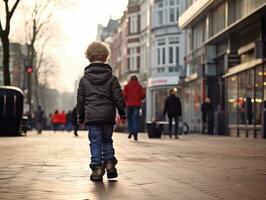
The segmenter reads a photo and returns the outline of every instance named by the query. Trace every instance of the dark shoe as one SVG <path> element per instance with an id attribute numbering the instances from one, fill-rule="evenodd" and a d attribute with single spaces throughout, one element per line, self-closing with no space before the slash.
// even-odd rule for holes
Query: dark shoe
<path id="1" fill-rule="evenodd" d="M 117 160 L 115 159 L 113 160 L 109 160 L 105 162 L 105 166 L 107 173 L 107 178 L 110 179 L 115 178 L 119 175 L 117 173 L 117 169 L 115 167 L 116 163 L 117 165 Z"/>
<path id="2" fill-rule="evenodd" d="M 90 180 L 93 181 L 103 181 L 103 176 L 105 172 L 104 167 L 102 166 L 93 166 L 92 168 L 92 172 L 90 176 Z"/>
<path id="3" fill-rule="evenodd" d="M 178 135 L 175 135 L 175 139 L 179 139 Z"/>
<path id="4" fill-rule="evenodd" d="M 128 139 L 130 139 L 132 135 L 132 134 L 131 132 L 128 136 Z"/>
<path id="5" fill-rule="evenodd" d="M 169 138 L 172 138 L 172 134 L 169 134 Z"/>
<path id="6" fill-rule="evenodd" d="M 74 132 L 74 134 L 77 138 L 78 136 L 77 132 Z"/>

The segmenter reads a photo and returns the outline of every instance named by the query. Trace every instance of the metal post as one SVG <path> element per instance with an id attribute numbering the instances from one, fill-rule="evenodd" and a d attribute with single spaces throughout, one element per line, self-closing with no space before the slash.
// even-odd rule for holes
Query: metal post
<path id="1" fill-rule="evenodd" d="M 266 139 L 266 101 L 263 101 L 263 105 L 262 120 L 262 138 Z"/>

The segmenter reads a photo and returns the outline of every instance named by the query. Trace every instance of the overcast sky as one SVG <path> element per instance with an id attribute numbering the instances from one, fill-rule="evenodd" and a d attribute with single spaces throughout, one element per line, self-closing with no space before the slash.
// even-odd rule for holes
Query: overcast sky
<path id="1" fill-rule="evenodd" d="M 106 25 L 111 16 L 113 19 L 117 19 L 121 17 L 127 5 L 128 0 L 79 0 L 77 5 L 68 8 L 55 10 L 53 19 L 56 19 L 59 39 L 56 41 L 56 45 L 49 50 L 51 54 L 55 55 L 56 60 L 60 67 L 58 76 L 54 78 L 54 87 L 61 91 L 74 91 L 74 81 L 80 77 L 83 73 L 84 68 L 88 63 L 84 56 L 84 52 L 89 43 L 96 39 L 97 29 L 97 25 L 100 24 Z M 13 24 L 18 24 L 22 21 L 15 15 Z M 15 28 L 14 27 L 12 35 L 17 35 Z"/>

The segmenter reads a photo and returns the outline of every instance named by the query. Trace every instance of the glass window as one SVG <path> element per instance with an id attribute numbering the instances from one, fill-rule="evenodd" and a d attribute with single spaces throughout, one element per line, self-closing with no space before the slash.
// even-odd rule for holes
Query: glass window
<path id="1" fill-rule="evenodd" d="M 160 57 L 160 49 L 157 49 L 157 64 L 160 65 L 161 64 L 160 59 L 161 55 Z"/>
<path id="2" fill-rule="evenodd" d="M 138 16 L 134 16 L 130 17 L 130 33 L 136 33 L 138 30 L 137 31 L 138 27 Z"/>
<path id="3" fill-rule="evenodd" d="M 234 21 L 238 21 L 237 20 L 242 18 L 248 15 L 253 11 L 255 10 L 264 3 L 265 3 L 265 0 L 235 0 L 234 9 L 234 14 L 235 18 Z"/>
<path id="4" fill-rule="evenodd" d="M 162 25 L 163 23 L 163 12 L 161 9 L 159 12 L 158 10 L 157 21 L 157 25 Z"/>
<path id="5" fill-rule="evenodd" d="M 238 90 L 237 86 L 238 82 L 237 79 L 239 78 L 235 75 L 228 78 L 228 110 L 229 124 L 234 126 L 235 127 L 236 127 L 237 121 L 237 96 Z"/>
<path id="6" fill-rule="evenodd" d="M 175 22 L 176 21 L 175 14 L 175 8 L 170 8 L 170 13 L 169 14 L 170 20 L 169 18 L 170 22 Z"/>
<path id="7" fill-rule="evenodd" d="M 173 47 L 169 47 L 169 63 L 172 64 L 174 59 L 173 58 Z"/>
<path id="8" fill-rule="evenodd" d="M 264 88 L 264 101 L 266 101 L 266 65 L 264 65 L 264 74 L 263 72 L 264 76 L 264 84 L 263 82 Z"/>
<path id="9" fill-rule="evenodd" d="M 165 48 L 162 48 L 162 64 L 165 64 L 165 55 L 166 57 L 165 52 Z"/>
<path id="10" fill-rule="evenodd" d="M 239 74 L 239 85 L 238 108 L 238 113 L 239 123 L 242 124 L 246 124 L 247 120 L 246 119 L 246 84 L 247 86 L 246 72 L 243 72 Z"/>
<path id="11" fill-rule="evenodd" d="M 179 47 L 177 45 L 175 54 L 176 58 L 175 56 L 176 59 L 175 62 L 178 66 L 179 64 Z"/>
<path id="12" fill-rule="evenodd" d="M 259 125 L 262 121 L 261 122 L 262 112 L 263 94 L 263 70 L 262 66 L 260 66 L 256 68 L 255 77 L 255 123 Z"/>
<path id="13" fill-rule="evenodd" d="M 246 111 L 247 121 L 249 125 L 253 124 L 254 112 L 254 70 L 252 69 L 247 72 L 247 90 L 246 107 Z"/>
<path id="14" fill-rule="evenodd" d="M 167 99 L 168 93 L 168 89 L 164 88 L 166 89 L 161 89 L 155 90 L 155 119 L 156 121 L 160 121 L 164 120 L 163 117 L 162 112 L 163 114 L 164 105 L 166 97 Z"/>
<path id="15" fill-rule="evenodd" d="M 223 3 L 215 9 L 213 10 L 212 27 L 212 35 L 214 35 L 219 32 L 225 28 L 225 10 L 226 6 L 225 5 L 227 4 Z"/>
<path id="16" fill-rule="evenodd" d="M 169 67 L 168 70 L 170 72 L 174 72 L 174 67 Z"/>

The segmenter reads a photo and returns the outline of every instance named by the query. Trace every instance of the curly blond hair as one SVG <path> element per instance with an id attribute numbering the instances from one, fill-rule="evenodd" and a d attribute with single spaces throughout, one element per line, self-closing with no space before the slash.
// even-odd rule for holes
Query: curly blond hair
<path id="1" fill-rule="evenodd" d="M 106 61 L 110 53 L 110 51 L 106 44 L 100 41 L 95 41 L 90 44 L 86 50 L 85 54 L 87 59 L 91 62 L 99 61 L 103 62 L 107 62 Z"/>

